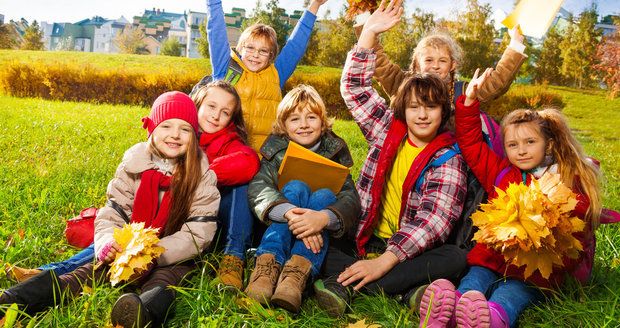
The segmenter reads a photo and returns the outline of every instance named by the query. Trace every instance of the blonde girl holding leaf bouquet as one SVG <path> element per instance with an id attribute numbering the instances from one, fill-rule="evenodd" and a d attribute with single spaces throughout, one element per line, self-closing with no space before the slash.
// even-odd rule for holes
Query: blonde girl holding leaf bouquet
<path id="1" fill-rule="evenodd" d="M 92 286 L 94 282 L 107 278 L 108 264 L 115 260 L 115 255 L 123 250 L 113 236 L 114 231 L 128 223 L 144 223 L 145 227 L 158 229 L 158 246 L 163 248 L 163 253 L 150 264 L 148 269 L 129 280 L 137 280 L 141 290 L 140 295 L 133 293 L 124 294 L 116 302 L 111 313 L 112 326 L 135 327 L 162 325 L 175 298 L 175 291 L 168 286 L 177 286 L 194 267 L 191 259 L 200 254 L 210 245 L 217 228 L 216 219 L 220 198 L 215 174 L 210 170 L 207 158 L 199 147 L 197 136 L 199 127 L 196 107 L 187 94 L 175 91 L 161 94 L 154 103 L 149 116 L 143 119 L 143 127 L 148 130 L 148 140 L 135 145 L 125 152 L 123 159 L 107 189 L 107 204 L 100 211 L 95 221 L 95 254 L 99 264 L 88 263 L 71 272 L 57 276 L 53 270 L 44 271 L 28 280 L 6 290 L 0 296 L 0 304 L 17 304 L 28 313 L 34 313 L 60 303 L 62 299 L 77 297 L 82 293 L 84 286 Z"/>
<path id="2" fill-rule="evenodd" d="M 538 111 L 523 109 L 513 111 L 502 120 L 501 129 L 506 158 L 502 158 L 493 152 L 482 138 L 478 94 L 480 86 L 491 75 L 491 68 L 479 75 L 477 70 L 464 95 L 456 101 L 456 135 L 459 146 L 466 161 L 487 192 L 491 201 L 510 194 L 509 189 L 521 184 L 529 186 L 538 178 L 540 184 L 550 174 L 557 174 L 559 181 L 576 195 L 575 207 L 569 215 L 584 220 L 578 224 L 568 224 L 573 226 L 571 242 L 577 243 L 572 257 L 568 251 L 558 253 L 559 263 L 537 263 L 534 271 L 526 265 L 518 266 L 508 261 L 498 249 L 508 249 L 496 246 L 491 237 L 477 238 L 477 243 L 468 255 L 469 272 L 463 277 L 457 290 L 448 280 L 436 280 L 426 290 L 420 306 L 421 319 L 420 326 L 437 327 L 455 326 L 466 327 L 515 327 L 519 315 L 528 306 L 544 298 L 541 290 L 557 288 L 563 284 L 565 273 L 571 273 L 582 282 L 588 279 L 591 273 L 594 251 L 594 229 L 598 226 L 601 213 L 598 169 L 584 154 L 581 147 L 572 134 L 564 117 L 554 109 Z M 509 215 L 519 215 L 512 207 L 503 209 Z M 581 276 L 576 274 L 578 266 L 584 268 Z M 536 259 L 546 258 L 537 251 Z M 553 269 L 549 271 L 540 268 L 545 267 Z M 557 245 L 561 238 L 556 235 Z"/>

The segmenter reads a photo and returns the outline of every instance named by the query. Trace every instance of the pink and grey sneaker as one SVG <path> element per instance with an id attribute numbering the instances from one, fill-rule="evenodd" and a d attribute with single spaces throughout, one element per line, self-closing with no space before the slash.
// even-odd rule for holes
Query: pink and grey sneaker
<path id="1" fill-rule="evenodd" d="M 421 318 L 419 327 L 437 328 L 442 327 L 448 327 L 454 314 L 456 299 L 455 286 L 449 281 L 445 279 L 438 279 L 431 283 L 426 289 L 422 297 L 420 304 L 420 318 Z"/>
<path id="2" fill-rule="evenodd" d="M 489 328 L 491 322 L 489 306 L 485 296 L 480 292 L 475 290 L 471 290 L 464 293 L 459 300 L 456 306 L 455 314 L 458 327 L 471 328 Z"/>

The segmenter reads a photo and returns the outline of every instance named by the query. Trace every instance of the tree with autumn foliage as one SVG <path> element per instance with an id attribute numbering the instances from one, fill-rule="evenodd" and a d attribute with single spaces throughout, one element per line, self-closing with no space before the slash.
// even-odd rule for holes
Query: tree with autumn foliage
<path id="1" fill-rule="evenodd" d="M 411 16 L 410 20 L 405 19 L 404 13 L 401 23 L 392 28 L 381 35 L 381 43 L 385 52 L 390 59 L 401 67 L 409 67 L 411 60 L 411 56 L 415 47 L 419 40 L 431 31 L 435 27 L 434 14 L 424 12 L 417 7 L 415 11 Z"/>
<path id="2" fill-rule="evenodd" d="M 573 86 L 580 88 L 586 87 L 594 85 L 594 79 L 595 75 L 593 69 L 594 59 L 601 34 L 601 31 L 595 28 L 598 16 L 596 7 L 594 6 L 587 10 L 581 13 L 577 22 L 568 26 L 564 39 L 560 45 L 562 61 L 561 70 L 562 75 L 570 81 Z"/>
<path id="3" fill-rule="evenodd" d="M 293 27 L 280 18 L 286 14 L 285 9 L 278 7 L 278 0 L 269 0 L 264 8 L 261 1 L 257 0 L 253 15 L 247 19 L 243 21 L 241 28 L 242 32 L 248 27 L 256 23 L 262 23 L 271 27 L 275 30 L 277 37 L 277 42 L 280 50 L 282 49 L 286 43 L 289 33 Z"/>
<path id="4" fill-rule="evenodd" d="M 613 34 L 604 37 L 597 47 L 596 57 L 597 64 L 593 67 L 599 74 L 606 85 L 610 92 L 609 96 L 613 99 L 620 93 L 620 18 L 618 18 L 613 22 L 617 29 Z"/>

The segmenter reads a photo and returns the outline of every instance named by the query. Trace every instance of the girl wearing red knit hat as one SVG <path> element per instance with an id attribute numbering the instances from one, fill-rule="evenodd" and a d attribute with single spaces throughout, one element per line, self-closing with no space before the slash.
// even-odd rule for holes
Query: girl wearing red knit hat
<path id="1" fill-rule="evenodd" d="M 220 195 L 216 186 L 217 180 L 198 144 L 198 121 L 196 107 L 188 96 L 180 92 L 167 92 L 158 97 L 152 107 L 150 115 L 143 119 L 143 127 L 148 130 L 148 140 L 134 145 L 126 153 L 107 189 L 107 203 L 99 212 L 95 221 L 95 254 L 101 265 L 86 264 L 67 274 L 58 275 L 52 270 L 42 272 L 36 276 L 5 291 L 0 297 L 0 304 L 16 303 L 32 314 L 60 302 L 62 291 L 72 298 L 81 294 L 83 286 L 92 286 L 93 282 L 107 277 L 108 264 L 112 262 L 116 253 L 123 250 L 114 240 L 113 231 L 127 223 L 143 222 L 145 227 L 158 228 L 160 240 L 157 245 L 164 248 L 163 252 L 151 265 L 152 269 L 135 278 L 139 282 L 141 294 L 130 293 L 122 295 L 115 304 L 111 314 L 112 326 L 139 327 L 162 324 L 175 296 L 174 290 L 167 287 L 179 285 L 182 279 L 194 267 L 191 259 L 205 250 L 210 244 L 216 231 L 216 217 L 220 199 Z"/>

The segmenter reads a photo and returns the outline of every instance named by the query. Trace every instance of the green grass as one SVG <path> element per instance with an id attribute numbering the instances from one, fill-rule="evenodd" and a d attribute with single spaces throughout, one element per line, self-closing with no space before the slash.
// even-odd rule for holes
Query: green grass
<path id="1" fill-rule="evenodd" d="M 93 205 L 102 206 L 105 200 L 105 189 L 125 150 L 135 143 L 144 140 L 145 134 L 139 119 L 148 113 L 148 109 L 139 107 L 95 105 L 86 103 L 58 102 L 0 96 L 0 148 L 2 152 L 0 163 L 0 260 L 28 267 L 34 267 L 50 261 L 65 259 L 77 251 L 66 244 L 63 234 L 64 220 L 77 214 L 80 209 Z M 388 327 L 408 327 L 418 324 L 418 316 L 392 298 L 380 296 L 356 298 L 348 315 L 342 319 L 331 319 L 319 309 L 312 298 L 306 300 L 301 313 L 295 317 L 283 310 L 265 308 L 219 291 L 211 282 L 218 257 L 209 254 L 187 286 L 180 288 L 175 317 L 168 324 L 174 327 L 268 326 L 287 327 L 343 326 L 361 319 Z M 521 327 L 616 327 L 620 324 L 620 259 L 620 227 L 607 226 L 599 230 L 594 280 L 586 287 L 571 285 L 553 296 L 550 301 L 526 311 L 521 320 Z M 620 106 L 620 100 L 609 101 L 600 93 L 584 94 L 576 90 L 553 88 L 565 98 L 567 105 L 564 111 L 588 153 L 601 160 L 606 179 L 605 205 L 620 210 L 620 162 L 617 155 L 620 150 L 619 132 L 616 127 L 620 120 L 617 111 Z M 34 322 L 37 327 L 91 327 L 108 325 L 111 306 L 122 291 L 104 284 L 65 306 L 54 308 L 38 315 Z M 353 172 L 356 177 L 365 156 L 365 142 L 354 122 L 336 121 L 333 129 L 347 141 L 355 159 Z M 0 290 L 13 285 L 0 271 Z M 22 319 L 24 327 L 29 319 Z"/>

